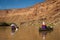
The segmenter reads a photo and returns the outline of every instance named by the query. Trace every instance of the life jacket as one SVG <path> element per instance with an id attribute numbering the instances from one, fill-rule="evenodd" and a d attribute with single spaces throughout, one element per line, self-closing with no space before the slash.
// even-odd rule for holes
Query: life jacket
<path id="1" fill-rule="evenodd" d="M 14 26 L 12 26 L 12 30 L 15 30 L 17 28 Z"/>
<path id="2" fill-rule="evenodd" d="M 48 27 L 46 25 L 42 25 L 42 29 L 44 30 Z"/>

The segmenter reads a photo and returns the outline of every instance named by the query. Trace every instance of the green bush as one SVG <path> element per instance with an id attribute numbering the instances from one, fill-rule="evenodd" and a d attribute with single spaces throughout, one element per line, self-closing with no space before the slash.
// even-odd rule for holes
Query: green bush
<path id="1" fill-rule="evenodd" d="M 0 26 L 10 26 L 10 24 L 5 22 L 0 22 Z"/>

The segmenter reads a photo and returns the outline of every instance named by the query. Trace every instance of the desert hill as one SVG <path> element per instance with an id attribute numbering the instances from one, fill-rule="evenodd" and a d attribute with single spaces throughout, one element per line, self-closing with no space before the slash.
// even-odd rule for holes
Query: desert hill
<path id="1" fill-rule="evenodd" d="M 60 1 L 59 0 L 46 0 L 45 2 L 42 3 L 39 3 L 31 7 L 28 8 L 23 8 L 23 9 L 10 9 L 10 10 L 0 10 L 0 17 L 2 19 L 3 22 L 3 19 L 7 21 L 9 21 L 9 22 L 12 21 L 13 22 L 19 21 L 23 19 L 25 21 L 25 20 L 38 20 L 38 19 L 46 18 L 46 20 L 48 20 L 49 21 L 49 18 L 50 20 L 55 20 L 56 19 L 57 20 L 60 17 L 60 12 L 59 11 L 60 11 Z M 19 19 L 21 19 L 19 20 Z M 18 17 L 18 18 L 17 18 Z M 3 19 L 2 18 L 3 18 Z M 9 18 L 9 19 L 8 18 Z M 17 18 L 17 19 L 16 18 Z M 7 19 L 8 19 L 8 20 Z M 15 20 L 15 21 L 14 20 Z"/>

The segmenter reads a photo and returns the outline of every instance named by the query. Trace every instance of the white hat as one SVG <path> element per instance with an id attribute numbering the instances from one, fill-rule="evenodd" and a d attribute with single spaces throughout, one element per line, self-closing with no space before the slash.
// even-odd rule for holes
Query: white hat
<path id="1" fill-rule="evenodd" d="M 11 24 L 11 26 L 15 26 L 15 24 Z"/>
<path id="2" fill-rule="evenodd" d="M 43 25 L 46 25 L 44 21 L 43 20 Z"/>

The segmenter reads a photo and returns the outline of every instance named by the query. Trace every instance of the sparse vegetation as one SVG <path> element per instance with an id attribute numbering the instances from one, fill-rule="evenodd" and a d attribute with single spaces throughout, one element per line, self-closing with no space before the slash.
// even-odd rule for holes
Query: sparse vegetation
<path id="1" fill-rule="evenodd" d="M 13 23 L 4 22 L 0 22 L 0 26 L 9 26 Z M 15 23 L 14 22 L 14 24 L 15 24 Z"/>
<path id="2" fill-rule="evenodd" d="M 4 22 L 0 22 L 0 26 L 9 26 L 11 24 Z"/>

